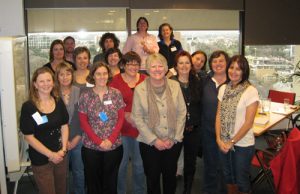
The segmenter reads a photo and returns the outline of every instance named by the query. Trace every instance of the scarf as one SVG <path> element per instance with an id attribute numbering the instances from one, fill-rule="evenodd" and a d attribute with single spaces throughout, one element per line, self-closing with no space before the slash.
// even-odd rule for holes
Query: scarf
<path id="1" fill-rule="evenodd" d="M 233 88 L 231 81 L 227 84 L 223 97 L 221 104 L 221 115 L 220 113 L 221 121 L 221 139 L 225 142 L 229 141 L 234 131 L 236 118 L 236 114 L 237 106 L 243 93 L 247 88 L 250 84 L 247 80 L 243 83 L 239 84 L 235 87 Z"/>
<path id="2" fill-rule="evenodd" d="M 148 123 L 148 127 L 153 130 L 155 134 L 159 134 L 157 126 L 159 126 L 160 122 L 160 115 L 156 100 L 156 96 L 158 96 L 162 97 L 164 92 L 166 95 L 167 117 L 168 127 L 168 137 L 174 137 L 175 135 L 176 123 L 176 109 L 173 100 L 170 87 L 169 87 L 167 79 L 165 78 L 164 82 L 165 82 L 164 86 L 163 86 L 161 91 L 156 90 L 152 85 L 150 82 L 150 78 L 146 78 L 146 86 L 148 97 L 147 95 L 148 109 L 149 120 Z"/>

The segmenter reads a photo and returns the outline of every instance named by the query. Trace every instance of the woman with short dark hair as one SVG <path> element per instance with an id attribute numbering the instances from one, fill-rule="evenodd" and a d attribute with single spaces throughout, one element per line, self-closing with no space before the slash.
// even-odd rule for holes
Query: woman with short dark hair
<path id="1" fill-rule="evenodd" d="M 124 55 L 122 60 L 124 65 L 124 72 L 113 77 L 113 79 L 110 85 L 112 87 L 119 89 L 123 96 L 124 101 L 126 105 L 125 108 L 125 118 L 124 123 L 121 130 L 123 147 L 123 158 L 120 166 L 118 178 L 118 194 L 126 194 L 127 176 L 128 165 L 131 160 L 132 176 L 132 193 L 139 194 L 145 194 L 145 178 L 143 165 L 140 153 L 139 145 L 136 139 L 139 133 L 132 119 L 130 118 L 132 107 L 133 96 L 136 85 L 137 87 L 147 76 L 139 73 L 140 66 L 141 60 L 138 54 L 133 51 L 130 51 Z"/>
<path id="2" fill-rule="evenodd" d="M 108 49 L 105 55 L 105 61 L 108 66 L 110 69 L 113 77 L 118 74 L 121 73 L 121 70 L 123 71 L 123 68 L 121 69 L 121 63 L 122 55 L 121 51 L 117 48 L 111 48 L 109 49 Z"/>
<path id="3" fill-rule="evenodd" d="M 74 53 L 74 59 L 76 66 L 76 70 L 74 73 L 74 85 L 80 88 L 81 90 L 87 87 L 91 86 L 86 80 L 89 73 L 90 72 L 88 67 L 90 63 L 90 52 L 88 48 L 84 46 L 82 47 L 76 47 Z"/>
<path id="4" fill-rule="evenodd" d="M 99 45 L 102 51 L 103 52 L 98 54 L 94 57 L 93 62 L 93 63 L 103 61 L 101 62 L 105 62 L 105 55 L 107 50 L 111 48 L 119 48 L 120 40 L 116 37 L 117 36 L 113 33 L 108 32 L 103 34 L 99 42 Z"/>
<path id="5" fill-rule="evenodd" d="M 137 21 L 136 25 L 137 29 L 136 33 L 128 37 L 122 52 L 124 54 L 130 51 L 135 51 L 141 58 L 141 70 L 146 73 L 146 61 L 147 57 L 151 54 L 158 53 L 159 49 L 157 42 L 157 40 L 155 36 L 150 34 L 147 32 L 149 25 L 149 24 L 148 20 L 144 17 L 140 17 Z"/>
<path id="6" fill-rule="evenodd" d="M 217 108 L 218 99 L 217 99 L 219 87 L 226 82 L 226 71 L 229 60 L 228 54 L 224 51 L 219 50 L 212 53 L 209 59 L 209 64 L 210 72 L 207 77 L 204 81 L 202 97 L 202 107 L 201 120 L 202 140 L 203 162 L 204 165 L 203 172 L 203 193 L 218 193 L 222 194 L 226 192 L 220 164 L 220 156 L 218 146 L 216 142 L 215 125 L 215 120 Z"/>

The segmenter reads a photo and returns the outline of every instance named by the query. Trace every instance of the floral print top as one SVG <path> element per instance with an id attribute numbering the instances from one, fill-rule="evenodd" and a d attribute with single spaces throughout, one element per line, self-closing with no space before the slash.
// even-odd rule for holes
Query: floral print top
<path id="1" fill-rule="evenodd" d="M 89 88 L 82 93 L 79 100 L 79 112 L 87 115 L 89 125 L 90 125 L 91 129 L 96 136 L 103 140 L 108 139 L 115 139 L 112 141 L 112 150 L 116 148 L 121 145 L 120 129 L 116 129 L 115 127 L 118 121 L 118 111 L 124 108 L 125 104 L 122 96 L 119 90 L 109 87 L 107 93 L 103 95 L 103 100 L 101 101 L 98 95 L 93 90 L 93 88 Z M 90 149 L 96 150 L 103 151 L 100 146 L 90 139 L 86 133 L 83 133 L 82 140 L 84 146 Z M 106 120 L 100 117 L 100 113 L 104 113 L 107 117 Z M 111 138 L 109 137 L 116 136 L 116 138 Z"/>

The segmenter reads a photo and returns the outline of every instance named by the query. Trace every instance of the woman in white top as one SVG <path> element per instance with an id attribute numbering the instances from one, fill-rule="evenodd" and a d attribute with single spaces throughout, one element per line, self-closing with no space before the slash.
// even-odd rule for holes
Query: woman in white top
<path id="1" fill-rule="evenodd" d="M 250 181 L 249 179 L 251 162 L 254 152 L 254 145 L 255 141 L 252 129 L 253 124 L 258 104 L 259 98 L 257 90 L 248 80 L 250 71 L 249 65 L 247 60 L 244 56 L 236 55 L 231 58 L 229 67 L 227 69 L 227 83 L 222 86 L 219 91 L 218 98 L 219 101 L 216 118 L 216 137 L 217 143 L 221 152 L 221 161 L 223 165 L 223 171 L 228 193 L 250 193 L 251 189 Z"/>

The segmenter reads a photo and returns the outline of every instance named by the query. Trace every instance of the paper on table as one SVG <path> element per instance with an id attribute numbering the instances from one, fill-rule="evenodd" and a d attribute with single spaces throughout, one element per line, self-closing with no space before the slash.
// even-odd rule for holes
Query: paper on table
<path id="1" fill-rule="evenodd" d="M 264 125 L 268 123 L 269 121 L 269 117 L 267 116 L 262 116 L 260 117 L 255 117 L 254 123 L 258 125 Z"/>
<path id="2" fill-rule="evenodd" d="M 277 107 L 272 107 L 271 110 L 271 112 L 279 114 L 286 114 L 289 112 L 285 111 L 284 106 L 275 106 Z"/>

